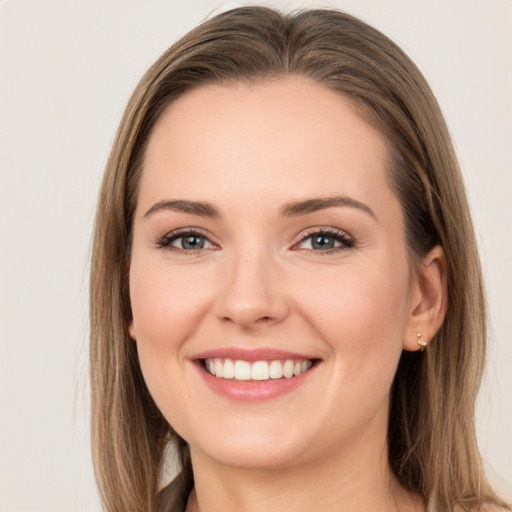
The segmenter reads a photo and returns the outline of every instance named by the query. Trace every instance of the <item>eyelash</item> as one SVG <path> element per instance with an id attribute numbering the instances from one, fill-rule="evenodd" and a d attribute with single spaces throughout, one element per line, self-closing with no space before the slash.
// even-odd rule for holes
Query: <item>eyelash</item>
<path id="1" fill-rule="evenodd" d="M 316 227 L 309 230 L 303 235 L 299 241 L 291 247 L 294 248 L 302 244 L 307 240 L 315 236 L 318 237 L 326 237 L 331 238 L 336 242 L 340 242 L 339 246 L 328 249 L 320 250 L 316 249 L 302 249 L 306 254 L 323 255 L 333 255 L 353 248 L 356 246 L 356 242 L 353 237 L 352 237 L 345 232 L 334 228 L 318 228 Z"/>
<path id="2" fill-rule="evenodd" d="M 354 248 L 357 242 L 349 235 L 345 232 L 334 228 L 310 228 L 300 239 L 300 240 L 292 245 L 292 250 L 303 250 L 306 254 L 323 255 L 331 255 Z M 197 256 L 204 249 L 188 249 L 173 247 L 171 244 L 181 238 L 190 237 L 196 237 L 204 239 L 207 243 L 211 244 L 214 248 L 219 248 L 216 244 L 212 242 L 208 236 L 200 230 L 196 229 L 186 228 L 167 233 L 156 241 L 156 247 L 178 252 L 183 255 L 193 255 Z M 323 250 L 315 249 L 301 249 L 298 247 L 313 236 L 331 238 L 340 244 L 339 246 Z"/>
<path id="3" fill-rule="evenodd" d="M 203 239 L 213 246 L 217 247 L 209 238 L 205 233 L 198 229 L 185 228 L 167 233 L 156 242 L 157 247 L 177 252 L 183 255 L 193 255 L 198 256 L 202 249 L 188 249 L 173 247 L 171 244 L 181 238 L 192 237 L 197 237 Z"/>

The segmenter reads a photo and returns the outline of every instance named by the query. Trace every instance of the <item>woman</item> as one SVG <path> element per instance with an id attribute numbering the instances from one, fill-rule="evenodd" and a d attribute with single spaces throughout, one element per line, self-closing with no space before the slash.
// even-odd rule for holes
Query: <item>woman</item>
<path id="1" fill-rule="evenodd" d="M 475 438 L 473 412 L 485 354 L 485 311 L 480 267 L 466 198 L 447 129 L 431 91 L 419 71 L 395 44 L 371 27 L 341 12 L 318 10 L 286 16 L 265 7 L 232 9 L 200 25 L 165 53 L 144 76 L 129 102 L 108 162 L 98 206 L 91 278 L 91 364 L 94 459 L 99 486 L 106 510 L 383 510 L 481 510 L 504 506 L 485 480 Z M 174 442 L 182 463 L 179 477 L 159 493 L 164 456 Z"/>

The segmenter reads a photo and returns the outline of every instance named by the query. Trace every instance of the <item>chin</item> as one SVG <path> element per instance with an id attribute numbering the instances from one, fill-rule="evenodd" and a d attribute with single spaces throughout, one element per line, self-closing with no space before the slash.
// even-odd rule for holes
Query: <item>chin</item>
<path id="1" fill-rule="evenodd" d="M 214 447 L 205 447 L 202 451 L 203 455 L 214 461 L 218 464 L 243 469 L 260 470 L 264 471 L 275 470 L 291 466 L 299 460 L 304 451 L 303 447 L 284 446 L 278 443 L 269 444 L 268 442 L 264 441 L 253 440 L 252 442 L 243 441 L 239 442 L 220 443 Z M 196 450 L 192 447 L 192 454 Z"/>
<path id="2" fill-rule="evenodd" d="M 292 465 L 302 459 L 306 454 L 305 447 L 310 447 L 312 443 L 308 437 L 307 432 L 290 432 L 286 425 L 277 425 L 275 423 L 264 428 L 260 425 L 238 429 L 225 428 L 202 436 L 198 443 L 194 439 L 189 440 L 192 456 L 197 452 L 222 465 L 244 469 L 267 470 L 283 468 Z"/>

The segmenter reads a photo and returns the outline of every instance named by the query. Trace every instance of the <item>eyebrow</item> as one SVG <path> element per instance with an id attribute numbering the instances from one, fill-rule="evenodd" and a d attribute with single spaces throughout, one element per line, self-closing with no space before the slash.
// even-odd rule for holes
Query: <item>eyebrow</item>
<path id="1" fill-rule="evenodd" d="M 374 220 L 378 219 L 371 208 L 365 204 L 352 198 L 345 196 L 332 196 L 334 197 L 308 199 L 287 204 L 281 210 L 281 216 L 288 217 L 303 215 L 333 207 L 350 207 L 358 209 L 370 215 Z"/>
<path id="2" fill-rule="evenodd" d="M 195 215 L 214 218 L 220 217 L 220 213 L 218 209 L 210 203 L 201 201 L 177 200 L 164 200 L 166 201 L 161 201 L 153 205 L 143 216 L 146 218 L 159 211 L 165 210 L 178 211 Z"/>
<path id="3" fill-rule="evenodd" d="M 376 221 L 377 217 L 370 207 L 363 203 L 347 196 L 336 196 L 324 198 L 315 198 L 288 203 L 280 209 L 280 216 L 285 217 L 293 217 L 313 213 L 322 210 L 334 207 L 350 207 L 358 209 L 368 214 Z M 166 210 L 177 211 L 204 217 L 217 218 L 221 217 L 219 209 L 210 203 L 202 201 L 178 200 L 166 200 L 155 203 L 144 215 L 145 219 L 157 212 Z"/>

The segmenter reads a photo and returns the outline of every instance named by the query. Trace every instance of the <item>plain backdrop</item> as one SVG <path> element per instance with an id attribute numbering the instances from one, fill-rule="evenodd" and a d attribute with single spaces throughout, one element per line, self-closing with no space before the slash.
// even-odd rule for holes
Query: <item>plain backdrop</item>
<path id="1" fill-rule="evenodd" d="M 98 186 L 114 134 L 129 95 L 146 68 L 176 39 L 213 12 L 248 2 L 136 0 L 0 0 L 0 453 L 0 511 L 5 512 L 24 511 L 75 512 L 100 510 L 90 462 L 87 366 L 87 291 L 90 238 Z M 510 501 L 512 497 L 512 330 L 509 322 L 512 316 L 512 0 L 341 0 L 326 2 L 266 2 L 287 9 L 309 6 L 334 6 L 357 15 L 390 36 L 405 49 L 426 75 L 445 113 L 460 158 L 474 216 L 486 276 L 492 328 L 488 370 L 479 400 L 477 422 L 480 445 L 492 479 Z"/>

